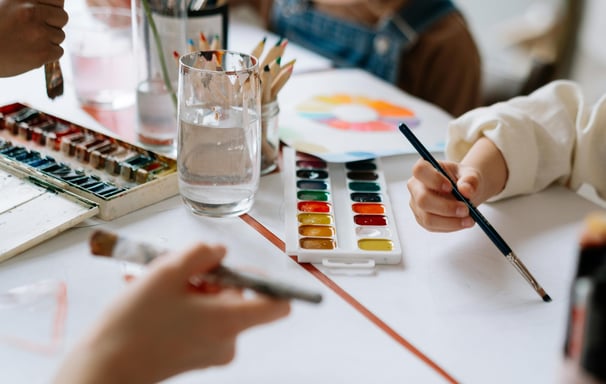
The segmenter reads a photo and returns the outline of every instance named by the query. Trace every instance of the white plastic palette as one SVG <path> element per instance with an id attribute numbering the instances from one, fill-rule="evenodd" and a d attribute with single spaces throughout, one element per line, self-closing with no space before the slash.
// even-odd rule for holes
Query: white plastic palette
<path id="1" fill-rule="evenodd" d="M 288 255 L 295 256 L 299 262 L 321 263 L 330 267 L 372 267 L 376 264 L 396 264 L 400 262 L 402 253 L 400 244 L 381 166 L 380 159 L 374 159 L 345 163 L 329 163 L 316 157 L 296 151 L 289 147 L 285 147 L 283 153 L 283 174 L 285 186 L 286 240 L 286 250 Z"/>

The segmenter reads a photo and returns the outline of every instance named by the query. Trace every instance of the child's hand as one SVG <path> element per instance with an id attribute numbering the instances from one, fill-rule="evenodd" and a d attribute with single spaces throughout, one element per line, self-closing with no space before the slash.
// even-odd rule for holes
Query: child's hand
<path id="1" fill-rule="evenodd" d="M 413 167 L 412 176 L 407 183 L 410 194 L 410 206 L 418 223 L 428 230 L 438 232 L 450 232 L 471 227 L 475 224 L 465 204 L 454 197 L 450 181 L 436 170 L 431 164 L 423 160 L 419 160 Z M 442 167 L 452 180 L 456 182 L 458 190 L 475 206 L 479 205 L 502 191 L 507 180 L 508 172 L 506 162 L 498 148 L 488 138 L 482 137 L 475 143 L 460 163 L 445 161 L 440 163 Z"/>
<path id="2" fill-rule="evenodd" d="M 427 161 L 420 159 L 413 167 L 413 174 L 407 184 L 410 195 L 410 206 L 418 223 L 428 230 L 438 232 L 450 232 L 474 226 L 474 221 L 469 215 L 468 207 L 462 202 L 456 199 L 452 192 L 452 187 L 448 179 L 441 174 Z M 441 162 L 443 169 L 455 180 L 461 193 L 475 204 L 478 204 L 476 193 L 480 178 L 478 172 L 470 167 L 465 167 L 453 162 Z"/>
<path id="3" fill-rule="evenodd" d="M 212 270 L 219 265 L 226 252 L 224 247 L 199 244 L 183 252 L 159 258 L 152 262 L 146 273 L 134 280 L 93 329 L 68 356 L 55 382 L 79 382 L 146 383 L 157 382 L 182 372 L 230 362 L 234 357 L 237 337 L 243 331 L 256 325 L 267 323 L 286 316 L 291 308 L 288 301 L 272 299 L 263 295 L 245 298 L 239 290 L 215 288 L 204 293 L 191 287 L 190 277 Z"/>

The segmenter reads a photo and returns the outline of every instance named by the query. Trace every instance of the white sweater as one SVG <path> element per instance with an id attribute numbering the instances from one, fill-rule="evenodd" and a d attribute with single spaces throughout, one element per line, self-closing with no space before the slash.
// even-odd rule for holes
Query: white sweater
<path id="1" fill-rule="evenodd" d="M 569 81 L 555 81 L 539 89 L 528 96 L 514 98 L 508 101 L 470 111 L 452 122 L 449 126 L 446 155 L 449 160 L 460 161 L 473 143 L 483 135 L 492 140 L 502 152 L 507 163 L 509 174 L 505 188 L 501 193 L 490 200 L 495 200 L 521 194 L 533 193 L 543 189 L 555 182 L 560 183 L 576 191 L 584 182 L 593 186 L 602 199 L 606 199 L 606 94 L 595 105 L 587 105 L 577 84 Z"/>

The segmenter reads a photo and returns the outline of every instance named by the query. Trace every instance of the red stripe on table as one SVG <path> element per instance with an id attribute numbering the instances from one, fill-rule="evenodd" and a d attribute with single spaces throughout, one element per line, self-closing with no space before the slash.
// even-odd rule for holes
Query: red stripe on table
<path id="1" fill-rule="evenodd" d="M 399 344 L 408 350 L 432 368 L 448 381 L 454 384 L 458 382 L 442 368 L 435 363 L 378 317 L 372 312 L 348 293 L 311 263 L 297 263 L 339 296 L 374 324 L 387 334 Z M 256 230 L 279 249 L 285 252 L 285 243 L 272 232 L 248 214 L 245 214 L 239 217 Z M 296 261 L 296 256 L 291 258 Z"/>

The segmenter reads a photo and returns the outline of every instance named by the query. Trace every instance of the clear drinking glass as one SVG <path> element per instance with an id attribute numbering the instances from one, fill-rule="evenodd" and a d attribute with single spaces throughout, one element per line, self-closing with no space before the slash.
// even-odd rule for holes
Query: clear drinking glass
<path id="1" fill-rule="evenodd" d="M 128 107 L 135 103 L 135 61 L 133 50 L 131 27 L 131 14 L 128 9 L 105 7 L 89 7 L 71 16 L 67 29 L 67 42 L 70 55 L 73 78 L 76 96 L 82 105 L 104 109 L 118 109 Z"/>
<path id="2" fill-rule="evenodd" d="M 178 87 L 178 139 L 177 156 L 180 193 L 185 203 L 196 214 L 219 217 L 236 216 L 245 213 L 252 207 L 259 182 L 261 165 L 260 85 L 257 59 L 249 55 L 231 51 L 216 50 L 192 52 L 181 57 Z"/>
<path id="3" fill-rule="evenodd" d="M 177 131 L 177 98 L 176 93 L 179 63 L 175 57 L 185 52 L 187 45 L 186 27 L 187 19 L 187 2 L 183 1 L 155 0 L 131 0 L 131 7 L 134 25 L 133 31 L 133 37 L 137 62 L 136 91 L 137 114 L 136 127 L 136 137 L 140 143 L 157 151 L 164 152 L 174 152 L 175 142 Z"/>
<path id="4" fill-rule="evenodd" d="M 262 104 L 261 111 L 261 129 L 262 133 L 261 156 L 261 175 L 269 174 L 277 168 L 278 162 L 280 140 L 279 135 L 279 122 L 278 120 L 280 111 L 277 99 L 268 103 Z"/>
<path id="5" fill-rule="evenodd" d="M 133 32 L 136 55 L 138 62 L 136 94 L 137 98 L 137 117 L 136 132 L 137 140 L 143 145 L 156 151 L 174 153 L 176 148 L 177 124 L 177 98 L 176 94 L 179 64 L 178 57 L 186 52 L 225 48 L 227 43 L 228 3 L 217 5 L 216 2 L 198 1 L 148 0 L 130 0 L 134 24 Z"/>

